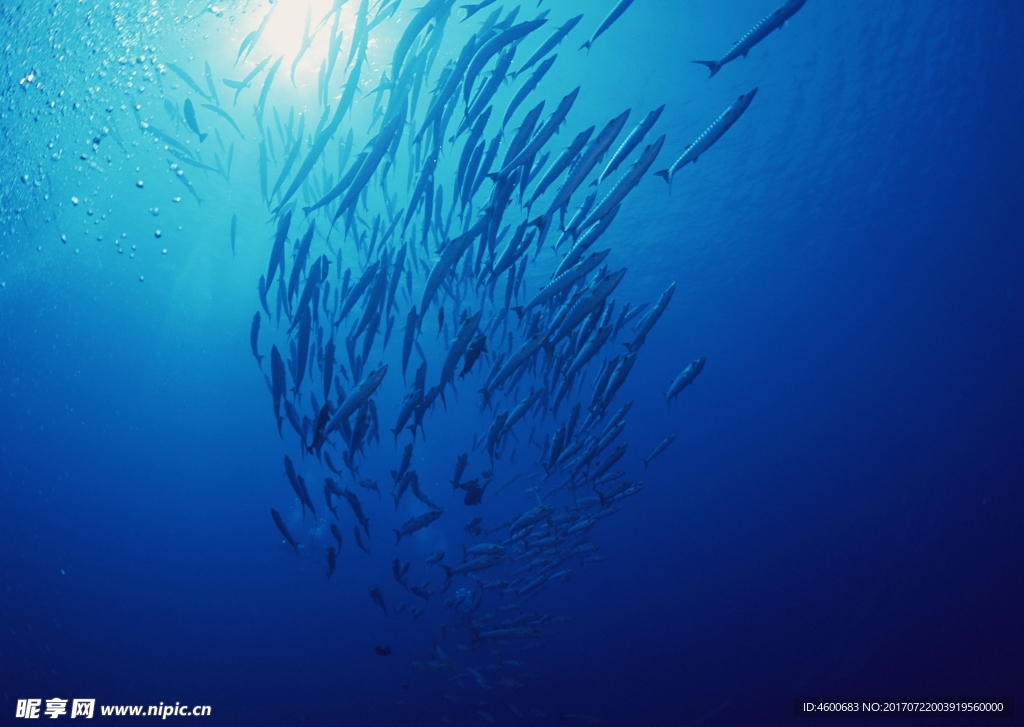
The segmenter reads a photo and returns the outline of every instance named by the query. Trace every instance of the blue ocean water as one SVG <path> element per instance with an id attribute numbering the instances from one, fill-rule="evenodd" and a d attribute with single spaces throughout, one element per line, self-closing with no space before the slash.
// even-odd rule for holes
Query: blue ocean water
<path id="1" fill-rule="evenodd" d="M 314 27 L 332 4 L 282 1 L 249 59 L 235 63 L 240 44 L 272 8 L 264 3 L 28 3 L 3 7 L 3 188 L 0 204 L 0 723 L 14 723 L 18 699 L 95 698 L 98 705 L 210 704 L 210 725 L 556 724 L 713 725 L 828 723 L 836 718 L 793 717 L 794 701 L 1019 700 L 1024 679 L 1024 496 L 1024 136 L 1024 8 L 1016 2 L 807 2 L 788 23 L 712 77 L 692 60 L 720 57 L 776 3 L 637 0 L 587 51 L 577 50 L 615 3 L 522 3 L 518 22 L 550 9 L 549 24 L 524 41 L 518 63 L 557 25 L 584 13 L 520 115 L 543 98 L 547 115 L 576 84 L 582 92 L 551 147 L 557 155 L 577 131 L 632 109 L 628 129 L 661 103 L 666 108 L 645 144 L 667 134 L 654 170 L 667 165 L 743 92 L 759 89 L 749 109 L 696 164 L 680 169 L 671 187 L 647 173 L 601 239 L 611 269 L 629 268 L 615 298 L 652 304 L 673 281 L 676 294 L 642 348 L 612 408 L 631 400 L 624 470 L 644 487 L 588 533 L 602 562 L 572 559 L 570 580 L 548 583 L 523 609 L 560 619 L 541 639 L 476 643 L 463 615 L 443 601 L 475 583 L 464 577 L 431 597 L 418 620 L 394 608 L 419 603 L 391 577 L 392 557 L 411 561 L 415 581 L 440 591 L 444 574 L 423 562 L 436 549 L 458 564 L 466 519 L 480 513 L 490 528 L 538 503 L 526 488 L 551 486 L 522 427 L 493 466 L 471 440 L 486 433 L 495 411 L 479 412 L 480 370 L 426 416 L 413 465 L 446 516 L 396 547 L 388 530 L 424 508 L 386 502 L 407 433 L 395 446 L 390 431 L 403 395 L 399 360 L 407 303 L 402 298 L 389 349 L 372 355 L 390 364 L 379 395 L 381 441 L 368 445 L 358 478 L 337 478 L 361 498 L 371 520 L 370 558 L 354 546 L 352 513 L 339 504 L 345 541 L 330 581 L 323 570 L 330 535 L 312 529 L 283 473 L 284 454 L 298 462 L 325 523 L 319 480 L 331 473 L 301 450 L 287 421 L 279 438 L 268 387 L 247 343 L 276 229 L 258 182 L 259 133 L 253 114 L 264 76 L 235 95 L 220 79 L 241 79 L 265 57 L 285 57 L 272 90 L 282 129 L 291 109 L 304 110 L 307 136 L 321 119 L 316 80 L 328 27 L 289 76 L 310 5 Z M 406 0 L 371 32 L 366 82 L 327 153 L 336 180 L 338 142 L 353 127 L 361 151 L 395 44 L 421 5 Z M 206 166 L 234 166 L 224 175 L 187 165 L 142 125 L 156 127 L 194 153 L 199 138 L 163 107 L 196 103 Z M 477 512 L 446 489 L 461 451 L 496 478 Z M 424 94 L 496 5 L 466 21 L 454 10 Z M 212 67 L 219 102 L 240 124 L 237 133 L 164 64 L 184 67 L 205 93 L 204 60 Z M 435 381 L 446 341 L 431 307 L 420 334 Z M 663 393 L 687 362 L 708 359 L 700 377 L 667 407 Z M 531 264 L 525 287 L 539 290 L 557 257 L 548 250 Z M 281 345 L 287 325 L 264 316 L 260 353 Z M 343 57 L 357 31 L 357 2 L 343 4 Z M 277 508 L 304 547 L 293 553 L 267 514 Z M 913 716 L 914 724 L 973 724 L 978 718 Z M 640 458 L 672 433 L 676 441 L 644 470 Z M 390 185 L 404 196 L 411 173 L 397 163 Z M 263 122 L 283 163 L 282 137 L 267 110 Z M 351 248 L 330 272 L 368 262 Z M 536 416 L 537 433 L 554 432 L 556 418 Z M 329 88 L 332 105 L 344 87 L 340 67 Z M 384 500 L 354 482 L 378 478 Z M 355 227 L 372 236 L 372 207 Z M 389 616 L 366 594 L 381 587 Z M 624 335 L 600 355 L 624 354 Z M 455 173 L 442 163 L 438 187 Z"/>

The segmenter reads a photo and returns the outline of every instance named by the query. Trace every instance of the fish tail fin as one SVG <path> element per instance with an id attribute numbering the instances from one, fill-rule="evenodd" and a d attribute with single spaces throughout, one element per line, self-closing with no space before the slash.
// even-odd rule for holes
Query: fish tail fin
<path id="1" fill-rule="evenodd" d="M 450 582 L 452 578 L 452 573 L 451 569 L 443 564 L 439 564 L 445 572 L 446 576 L 446 582 Z"/>
<path id="2" fill-rule="evenodd" d="M 262 371 L 262 360 L 266 357 L 263 355 L 257 355 L 257 359 L 258 365 L 261 371 Z"/>
<path id="3" fill-rule="evenodd" d="M 396 535 L 396 545 L 399 543 L 402 536 L 401 532 L 399 530 L 393 529 L 393 531 Z"/>
<path id="4" fill-rule="evenodd" d="M 204 133 L 200 133 L 202 134 L 199 134 L 200 143 L 202 143 L 207 138 L 208 134 Z"/>
<path id="5" fill-rule="evenodd" d="M 649 460 L 645 458 L 643 460 L 643 469 L 646 470 L 648 466 L 649 462 Z"/>
<path id="6" fill-rule="evenodd" d="M 671 178 L 670 173 L 668 169 L 655 171 L 655 175 L 664 179 L 669 186 L 671 192 Z"/>
<path id="7" fill-rule="evenodd" d="M 519 323 L 521 324 L 523 320 L 524 315 L 524 311 L 522 306 L 513 306 L 512 309 L 517 313 Z"/>
<path id="8" fill-rule="evenodd" d="M 588 40 L 583 44 L 579 47 L 579 50 L 586 49 L 589 53 L 589 50 L 592 44 L 592 40 Z"/>
<path id="9" fill-rule="evenodd" d="M 710 74 L 709 78 L 714 77 L 720 69 L 722 67 L 718 61 L 696 60 L 692 63 L 699 64 L 705 66 L 710 70 Z"/>

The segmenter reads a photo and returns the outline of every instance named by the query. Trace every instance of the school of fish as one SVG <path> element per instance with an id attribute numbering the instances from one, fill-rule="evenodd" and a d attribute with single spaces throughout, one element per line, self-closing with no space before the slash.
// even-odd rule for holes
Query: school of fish
<path id="1" fill-rule="evenodd" d="M 555 4 L 457 4 L 457 0 L 427 0 L 413 7 L 401 0 L 337 0 L 322 18 L 306 12 L 302 43 L 293 58 L 273 54 L 261 41 L 274 16 L 291 10 L 276 2 L 241 42 L 232 67 L 219 72 L 203 61 L 201 84 L 196 60 L 160 63 L 160 73 L 177 83 L 163 94 L 161 121 L 130 107 L 141 134 L 162 148 L 171 171 L 198 205 L 203 201 L 185 167 L 229 179 L 239 145 L 256 160 L 260 193 L 268 218 L 265 270 L 253 287 L 259 302 L 250 326 L 250 350 L 267 383 L 267 411 L 288 452 L 279 466 L 280 495 L 269 507 L 275 535 L 300 557 L 321 559 L 327 580 L 344 572 L 350 559 L 369 558 L 380 568 L 367 596 L 385 619 L 431 617 L 433 647 L 412 660 L 414 667 L 483 688 L 523 686 L 522 654 L 543 646 L 567 618 L 530 609 L 531 600 L 603 558 L 590 534 L 644 488 L 637 476 L 674 443 L 675 433 L 640 453 L 629 447 L 624 386 L 647 339 L 673 299 L 674 282 L 653 301 L 635 303 L 616 296 L 628 268 L 605 235 L 631 197 L 665 192 L 644 181 L 658 175 L 671 186 L 683 168 L 709 150 L 750 108 L 758 89 L 743 94 L 683 148 L 654 130 L 666 106 L 586 119 L 575 109 L 581 86 L 551 83 L 558 56 L 615 43 L 615 24 L 635 0 L 618 0 L 600 23 L 580 14 L 555 21 Z M 328 35 L 313 108 L 282 102 L 317 34 Z M 715 75 L 790 19 L 806 0 L 787 0 L 716 61 L 699 61 Z M 704 370 L 705 358 L 695 358 L 661 389 L 669 404 Z M 230 211 L 230 246 L 261 244 L 240 230 L 253 222 Z M 577 29 L 590 32 L 578 50 L 565 42 Z M 653 171 L 663 151 L 679 156 L 662 170 Z M 442 475 L 436 461 L 450 453 Z M 445 521 L 445 537 L 432 534 Z"/>

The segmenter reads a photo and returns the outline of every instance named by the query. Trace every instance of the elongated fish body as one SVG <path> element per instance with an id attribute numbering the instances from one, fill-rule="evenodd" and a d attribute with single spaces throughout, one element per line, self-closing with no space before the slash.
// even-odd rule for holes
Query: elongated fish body
<path id="1" fill-rule="evenodd" d="M 578 325 L 611 294 L 625 275 L 626 267 L 604 276 L 571 307 L 563 320 L 550 337 L 550 344 L 554 345 L 558 342 Z"/>
<path id="2" fill-rule="evenodd" d="M 266 288 L 269 290 L 279 267 L 284 276 L 284 247 L 290 225 L 291 217 L 291 209 L 285 214 L 279 220 L 273 248 L 272 249 L 266 280 Z"/>
<path id="3" fill-rule="evenodd" d="M 404 330 L 402 357 L 402 373 L 404 380 L 418 325 L 418 316 L 416 307 L 412 307 L 407 315 L 407 319 Z"/>
<path id="4" fill-rule="evenodd" d="M 524 306 L 516 311 L 520 318 L 533 307 L 544 303 L 556 296 L 567 291 L 599 266 L 607 257 L 611 250 L 605 250 L 591 255 L 564 272 L 552 281 L 540 291 Z"/>
<path id="5" fill-rule="evenodd" d="M 337 184 L 319 200 L 314 204 L 303 208 L 304 214 L 308 215 L 332 202 L 349 188 L 358 173 L 364 161 L 369 154 L 369 151 L 363 151 L 355 157 L 352 165 L 341 178 Z"/>
<path id="6" fill-rule="evenodd" d="M 301 150 L 303 143 L 304 124 L 306 116 L 304 113 L 299 113 L 299 126 L 296 138 L 282 168 L 279 176 L 271 191 L 271 198 L 275 195 L 289 174 Z M 287 201 L 282 197 L 281 203 L 275 209 L 275 213 Z"/>
<path id="7" fill-rule="evenodd" d="M 608 341 L 612 334 L 613 328 L 610 324 L 598 328 L 593 337 L 587 341 L 569 367 L 565 374 L 565 378 L 569 378 L 582 369 L 590 360 L 603 346 Z"/>
<path id="8" fill-rule="evenodd" d="M 556 509 L 551 506 L 539 506 L 528 511 L 515 520 L 510 526 L 510 535 L 513 535 L 548 518 Z"/>
<path id="9" fill-rule="evenodd" d="M 392 529 L 396 536 L 396 545 L 399 543 L 402 537 L 410 535 L 415 532 L 428 526 L 442 516 L 444 512 L 443 510 L 433 510 L 410 519 L 404 523 L 400 529 Z"/>
<path id="10" fill-rule="evenodd" d="M 477 52 L 467 70 L 463 86 L 464 92 L 464 101 L 468 102 L 476 79 L 480 72 L 490 59 L 508 45 L 516 42 L 546 23 L 546 19 L 538 18 L 531 21 L 527 21 L 511 27 L 495 36 L 483 44 Z"/>
<path id="11" fill-rule="evenodd" d="M 649 455 L 643 459 L 644 465 L 644 469 L 647 469 L 648 465 L 652 461 L 662 453 L 674 442 L 676 435 L 673 434 L 663 440 L 657 445 L 655 447 Z"/>
<path id="12" fill-rule="evenodd" d="M 226 120 L 236 131 L 244 141 L 245 137 L 236 123 L 228 113 L 218 106 L 211 104 L 202 104 L 203 107 L 217 114 Z"/>
<path id="13" fill-rule="evenodd" d="M 264 81 L 257 104 L 255 108 L 255 117 L 258 123 L 262 128 L 262 119 L 268 95 L 277 71 L 283 60 L 283 56 L 280 56 L 271 67 Z"/>
<path id="14" fill-rule="evenodd" d="M 545 60 L 541 65 L 522 86 L 510 102 L 506 110 L 502 120 L 502 127 L 506 126 L 509 120 L 521 103 L 536 87 L 557 59 L 557 54 Z"/>
<path id="15" fill-rule="evenodd" d="M 366 269 L 360 279 L 347 295 L 339 314 L 338 322 L 345 319 L 355 304 L 375 279 L 380 266 L 380 261 L 376 261 Z"/>
<path id="16" fill-rule="evenodd" d="M 473 36 L 462 49 L 456 63 L 441 90 L 436 93 L 427 112 L 422 125 L 414 140 L 419 141 L 425 131 L 441 118 L 448 106 L 449 99 L 455 94 L 468 66 L 475 53 L 478 36 Z"/>
<path id="17" fill-rule="evenodd" d="M 201 133 L 199 129 L 195 113 L 195 110 L 191 100 L 186 98 L 183 108 L 184 117 L 188 126 L 199 138 L 200 143 L 202 143 L 208 135 L 205 133 Z"/>
<path id="18" fill-rule="evenodd" d="M 467 112 L 467 118 L 471 119 L 476 117 L 486 107 L 505 81 L 515 53 L 515 46 L 509 46 L 500 56 L 487 82 L 478 94 L 471 107 Z"/>
<path id="19" fill-rule="evenodd" d="M 287 292 L 289 298 L 293 298 L 297 290 L 300 274 L 305 270 L 305 266 L 315 229 L 315 223 L 311 223 L 299 244 L 295 257 L 288 283 Z"/>
<path id="20" fill-rule="evenodd" d="M 405 59 L 419 34 L 433 18 L 440 17 L 441 13 L 448 13 L 455 0 L 430 0 L 417 13 L 409 23 L 395 47 L 393 55 L 391 70 L 393 79 L 397 79 Z"/>
<path id="21" fill-rule="evenodd" d="M 633 0 L 620 0 L 612 9 L 605 18 L 589 40 L 582 45 L 580 49 L 589 49 L 599 36 L 603 34 L 625 11 L 632 4 Z"/>
<path id="22" fill-rule="evenodd" d="M 485 555 L 467 561 L 455 567 L 450 568 L 440 564 L 445 571 L 446 575 L 446 580 L 451 580 L 452 576 L 457 575 L 463 575 L 491 568 L 505 562 L 504 556 Z"/>
<path id="23" fill-rule="evenodd" d="M 664 103 L 649 113 L 645 119 L 632 130 L 613 155 L 595 183 L 599 184 L 620 166 L 629 154 L 636 148 L 657 121 L 665 107 Z"/>
<path id="24" fill-rule="evenodd" d="M 302 477 L 297 474 L 290 458 L 286 455 L 284 459 L 285 472 L 290 483 L 297 496 L 304 508 L 308 507 L 315 517 L 315 510 L 313 506 L 304 481 Z"/>
<path id="25" fill-rule="evenodd" d="M 667 402 L 671 403 L 672 399 L 693 382 L 703 369 L 707 358 L 699 358 L 690 363 L 676 378 L 672 383 L 665 395 Z"/>
<path id="26" fill-rule="evenodd" d="M 311 329 L 311 315 L 308 307 L 304 307 L 300 312 L 298 328 L 298 335 L 296 341 L 296 353 L 293 395 L 297 398 L 301 388 L 308 361 L 309 345 Z"/>
<path id="27" fill-rule="evenodd" d="M 262 140 L 259 145 L 259 155 L 258 166 L 261 194 L 264 203 L 269 203 L 268 192 L 268 167 L 266 145 Z"/>
<path id="28" fill-rule="evenodd" d="M 626 345 L 630 352 L 636 352 L 643 344 L 647 335 L 663 313 L 671 299 L 674 293 L 675 287 L 674 281 L 663 293 L 654 307 L 642 320 L 637 327 L 637 334 L 633 341 Z"/>
<path id="29" fill-rule="evenodd" d="M 399 251 L 394 264 L 389 283 L 385 305 L 385 313 L 389 313 L 394 305 L 397 289 L 402 277 L 408 249 L 408 245 L 402 245 Z"/>
<path id="30" fill-rule="evenodd" d="M 258 293 L 261 305 L 269 318 L 271 315 L 269 308 L 267 297 L 267 290 L 265 276 L 261 276 L 258 286 Z"/>
<path id="31" fill-rule="evenodd" d="M 774 31 L 782 27 L 804 4 L 807 0 L 787 0 L 787 2 L 762 19 L 738 40 L 724 57 L 716 61 L 697 60 L 692 62 L 709 67 L 711 78 L 727 63 L 740 57 L 745 57 L 752 48 Z"/>
<path id="32" fill-rule="evenodd" d="M 257 361 L 258 365 L 262 369 L 262 357 L 258 352 L 258 343 L 261 320 L 260 311 L 256 311 L 252 320 L 250 334 L 250 343 L 252 352 Z"/>
<path id="33" fill-rule="evenodd" d="M 425 284 L 419 315 L 420 322 L 425 318 L 427 310 L 443 279 L 462 256 L 475 239 L 484 230 L 490 219 L 486 216 L 481 216 L 480 220 L 469 230 L 459 237 L 453 240 L 445 247 L 430 273 Z"/>
<path id="34" fill-rule="evenodd" d="M 513 77 L 517 77 L 523 73 L 546 56 L 550 52 L 555 49 L 584 16 L 581 14 L 571 18 L 567 21 L 549 37 L 517 71 Z"/>
<path id="35" fill-rule="evenodd" d="M 199 86 L 191 77 L 188 73 L 173 63 L 167 63 L 166 66 L 182 79 L 191 89 L 206 100 L 212 100 Z"/>
<path id="36" fill-rule="evenodd" d="M 372 150 L 364 160 L 348 191 L 337 209 L 334 217 L 335 221 L 356 202 L 394 140 L 400 136 L 405 120 L 404 113 L 396 113 L 372 143 Z"/>
<path id="37" fill-rule="evenodd" d="M 696 140 L 686 147 L 682 155 L 667 169 L 656 172 L 658 176 L 662 177 L 670 187 L 675 173 L 688 163 L 695 163 L 699 157 L 717 141 L 739 119 L 749 106 L 756 94 L 758 89 L 754 88 L 751 92 L 741 95 L 735 103 L 722 112 L 716 120 L 700 134 Z"/>
<path id="38" fill-rule="evenodd" d="M 229 79 L 223 79 L 223 83 L 236 91 L 233 102 L 236 106 L 238 97 L 242 90 L 248 87 L 255 78 L 265 67 L 272 56 L 267 56 L 241 81 L 236 81 Z"/>
<path id="39" fill-rule="evenodd" d="M 555 270 L 554 277 L 560 276 L 567 270 L 579 262 L 582 256 L 607 229 L 614 220 L 620 208 L 617 206 L 612 209 L 594 225 L 587 229 L 578 239 Z"/>
<path id="40" fill-rule="evenodd" d="M 247 35 L 240 45 L 236 58 L 235 65 L 241 59 L 244 52 L 246 59 L 259 40 L 270 21 L 272 16 L 278 5 L 274 4 L 264 17 L 258 28 Z"/>
<path id="41" fill-rule="evenodd" d="M 333 374 L 335 361 L 335 345 L 333 339 L 329 339 L 324 350 L 323 375 L 323 393 L 325 400 L 329 398 L 330 389 L 333 378 Z"/>
<path id="42" fill-rule="evenodd" d="M 637 352 L 631 352 L 622 359 L 610 378 L 604 392 L 602 392 L 602 396 L 601 409 L 606 409 L 613 399 L 618 390 L 624 382 L 632 368 L 635 362 Z"/>
<path id="43" fill-rule="evenodd" d="M 628 109 L 610 121 L 606 126 L 584 151 L 575 165 L 571 168 L 567 178 L 559 190 L 548 211 L 543 217 L 533 222 L 545 228 L 556 210 L 562 209 L 567 206 L 571 196 L 598 163 L 621 131 L 627 121 L 630 110 Z"/>
<path id="44" fill-rule="evenodd" d="M 544 388 L 540 388 L 532 392 L 511 411 L 504 423 L 504 430 L 502 434 L 506 433 L 527 414 L 540 399 L 544 392 Z"/>
<path id="45" fill-rule="evenodd" d="M 566 169 L 570 167 L 591 136 L 595 128 L 593 125 L 578 134 L 569 145 L 552 163 L 539 182 L 526 207 L 531 207 L 536 200 Z"/>
<path id="46" fill-rule="evenodd" d="M 271 374 L 274 411 L 277 422 L 278 430 L 280 436 L 283 421 L 280 410 L 282 401 L 285 395 L 285 369 L 283 360 L 276 346 L 277 345 L 273 345 L 271 351 Z"/>
<path id="47" fill-rule="evenodd" d="M 516 158 L 507 163 L 501 171 L 501 175 L 506 175 L 532 157 L 543 147 L 564 121 L 576 99 L 580 90 L 579 85 L 563 98 L 549 119 L 519 154 Z"/>
<path id="48" fill-rule="evenodd" d="M 522 344 L 497 371 L 490 382 L 480 390 L 484 397 L 485 405 L 489 400 L 492 392 L 500 388 L 503 383 L 517 370 L 529 360 L 544 344 L 547 338 L 545 333 L 537 333 Z"/>
<path id="49" fill-rule="evenodd" d="M 438 385 L 443 393 L 445 387 L 454 380 L 455 372 L 457 364 L 468 347 L 476 333 L 483 311 L 479 311 L 468 318 L 462 324 L 454 342 L 450 346 L 442 367 L 440 381 Z"/>
<path id="50" fill-rule="evenodd" d="M 355 526 L 353 532 L 354 538 L 359 548 L 368 555 L 372 555 L 368 549 L 364 543 L 358 526 Z"/>
<path id="51" fill-rule="evenodd" d="M 361 504 L 356 494 L 346 488 L 340 493 L 348 503 L 354 514 L 368 537 L 370 537 L 369 526 L 369 522 L 361 506 Z"/>
<path id="52" fill-rule="evenodd" d="M 345 421 L 377 390 L 387 371 L 387 364 L 383 364 L 379 368 L 369 372 L 362 382 L 354 389 L 340 406 L 325 430 L 325 435 L 337 430 L 341 425 Z"/>
<path id="53" fill-rule="evenodd" d="M 627 171 L 606 196 L 590 213 L 577 229 L 584 230 L 599 220 L 620 204 L 631 190 L 639 183 L 655 160 L 664 143 L 666 136 L 662 135 L 651 145 L 647 146 L 635 164 Z"/>
<path id="54" fill-rule="evenodd" d="M 270 508 L 271 514 L 276 526 L 287 543 L 292 546 L 296 553 L 298 555 L 297 543 L 291 535 L 279 513 L 274 508 Z"/>
<path id="55" fill-rule="evenodd" d="M 475 363 L 483 353 L 487 353 L 487 338 L 484 333 L 479 332 L 468 347 L 464 359 L 464 365 L 459 377 L 463 378 L 471 371 Z"/>

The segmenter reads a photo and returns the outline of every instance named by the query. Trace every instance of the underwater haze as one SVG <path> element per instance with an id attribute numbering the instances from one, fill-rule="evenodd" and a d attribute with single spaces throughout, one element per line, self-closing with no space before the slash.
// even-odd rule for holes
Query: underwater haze
<path id="1" fill-rule="evenodd" d="M 1024 8 L 1014 0 L 827 2 L 823 0 L 241 0 L 230 2 L 56 0 L 2 5 L 0 130 L 0 725 L 41 719 L 190 720 L 211 725 L 765 725 L 854 721 L 926 724 L 1014 723 L 1024 682 Z M 797 713 L 801 704 L 956 704 L 961 711 L 857 716 Z"/>

